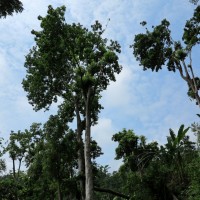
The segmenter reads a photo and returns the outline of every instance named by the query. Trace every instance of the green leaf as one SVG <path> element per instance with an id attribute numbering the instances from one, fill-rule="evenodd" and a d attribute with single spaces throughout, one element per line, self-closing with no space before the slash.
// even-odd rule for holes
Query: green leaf
<path id="1" fill-rule="evenodd" d="M 173 141 L 175 141 L 176 137 L 174 131 L 171 129 L 169 129 L 170 133 L 170 135 Z"/>
<path id="2" fill-rule="evenodd" d="M 177 140 L 178 145 L 180 142 L 185 136 L 190 127 L 189 127 L 184 130 L 184 125 L 181 125 L 178 131 Z"/>

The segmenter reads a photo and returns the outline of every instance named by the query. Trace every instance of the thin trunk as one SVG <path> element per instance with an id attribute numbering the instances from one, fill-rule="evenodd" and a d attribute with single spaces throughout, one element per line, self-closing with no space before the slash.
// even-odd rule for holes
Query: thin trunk
<path id="1" fill-rule="evenodd" d="M 60 182 L 58 182 L 58 189 L 57 187 L 58 191 L 57 190 L 58 193 L 58 200 L 62 200 L 61 188 L 60 187 Z"/>
<path id="2" fill-rule="evenodd" d="M 187 71 L 187 67 L 184 61 L 182 61 L 185 71 L 187 79 L 188 84 L 191 88 L 195 95 L 195 98 L 199 107 L 200 107 L 200 98 L 198 94 L 198 91 L 195 79 L 193 72 L 192 66 L 190 66 L 191 74 L 192 74 L 192 78 L 191 79 L 188 69 Z"/>
<path id="3" fill-rule="evenodd" d="M 85 100 L 86 123 L 85 138 L 85 146 L 84 150 L 85 156 L 85 167 L 86 185 L 85 189 L 86 193 L 86 200 L 93 200 L 93 178 L 92 167 L 90 149 L 91 131 L 91 120 L 89 104 L 90 100 L 90 90 L 89 88 L 87 95 L 87 96 Z"/>
<path id="4" fill-rule="evenodd" d="M 20 171 L 22 158 L 20 158 L 19 161 L 18 174 L 17 178 L 19 178 Z"/>
<path id="5" fill-rule="evenodd" d="M 185 76 L 184 77 L 182 66 L 181 68 L 181 64 L 177 65 L 177 69 L 178 69 L 181 76 L 187 83 L 192 90 L 195 95 L 195 98 L 199 107 L 200 107 L 200 97 L 198 93 L 198 90 L 194 75 L 193 71 L 192 66 L 190 67 L 192 78 L 191 78 L 189 73 L 187 69 L 187 67 L 184 61 L 182 61 L 183 67 L 185 72 Z"/>
<path id="6" fill-rule="evenodd" d="M 78 147 L 79 145 L 78 150 L 78 171 L 80 179 L 79 181 L 81 200 L 84 200 L 85 198 L 85 169 L 84 164 L 85 166 L 84 161 L 84 146 L 82 138 L 82 125 L 79 111 L 78 107 L 78 103 L 76 101 L 76 110 L 77 126 L 77 137 Z"/>
<path id="7" fill-rule="evenodd" d="M 13 174 L 14 178 L 16 178 L 15 165 L 15 160 L 16 159 L 12 158 L 13 164 Z"/>

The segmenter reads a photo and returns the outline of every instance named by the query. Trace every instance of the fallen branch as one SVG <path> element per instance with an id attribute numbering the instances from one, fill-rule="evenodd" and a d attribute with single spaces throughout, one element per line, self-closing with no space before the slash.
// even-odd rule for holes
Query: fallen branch
<path id="1" fill-rule="evenodd" d="M 125 199 L 129 199 L 128 200 L 131 198 L 129 196 L 119 193 L 109 189 L 102 188 L 94 187 L 94 190 L 99 192 L 103 192 L 112 194 L 116 196 L 121 197 Z"/>

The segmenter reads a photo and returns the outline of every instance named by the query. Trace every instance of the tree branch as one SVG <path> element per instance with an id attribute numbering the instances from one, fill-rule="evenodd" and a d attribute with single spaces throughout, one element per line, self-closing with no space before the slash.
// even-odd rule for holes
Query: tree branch
<path id="1" fill-rule="evenodd" d="M 125 199 L 129 199 L 128 200 L 131 198 L 128 196 L 115 191 L 108 189 L 104 188 L 94 187 L 94 189 L 95 191 L 109 193 L 119 197 L 121 197 Z"/>
<path id="2" fill-rule="evenodd" d="M 185 72 L 186 70 L 186 75 L 187 81 L 188 83 L 195 95 L 195 98 L 199 106 L 200 106 L 200 98 L 198 94 L 198 90 L 194 75 L 193 70 L 191 65 L 190 64 L 191 75 L 192 73 L 192 78 L 190 78 L 190 75 L 187 69 L 187 67 L 184 61 L 182 61 L 182 62 L 184 66 Z M 190 62 L 191 64 L 191 61 Z"/>
<path id="3" fill-rule="evenodd" d="M 181 65 L 179 64 L 180 65 L 176 64 L 177 65 L 177 69 L 178 69 L 181 76 L 183 80 L 185 80 L 187 83 L 187 79 L 186 76 L 183 75 L 183 70 Z"/>

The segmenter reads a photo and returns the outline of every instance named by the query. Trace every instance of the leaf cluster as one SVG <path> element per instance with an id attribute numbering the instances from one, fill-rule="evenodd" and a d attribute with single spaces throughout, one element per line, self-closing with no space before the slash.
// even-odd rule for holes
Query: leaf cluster
<path id="1" fill-rule="evenodd" d="M 0 5 L 0 18 L 3 18 L 1 17 L 6 18 L 8 14 L 9 15 L 13 15 L 13 11 L 14 12 L 18 13 L 23 11 L 23 5 L 21 1 L 17 0 L 1 0 Z"/>
<path id="2" fill-rule="evenodd" d="M 144 70 L 149 69 L 157 71 L 161 69 L 165 62 L 171 58 L 172 54 L 172 46 L 171 48 L 172 43 L 171 36 L 171 32 L 169 29 L 170 22 L 165 19 L 161 22 L 161 24 L 153 28 L 152 32 L 147 29 L 146 28 L 146 33 L 136 35 L 134 39 L 134 44 L 130 46 L 133 48 L 133 53 L 136 58 L 140 63 L 140 65 L 142 65 Z M 169 70 L 173 70 L 175 69 L 171 66 L 171 62 L 168 62 L 168 68 Z M 146 25 L 146 21 L 144 24 L 144 22 L 141 24 Z"/>

